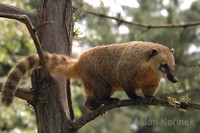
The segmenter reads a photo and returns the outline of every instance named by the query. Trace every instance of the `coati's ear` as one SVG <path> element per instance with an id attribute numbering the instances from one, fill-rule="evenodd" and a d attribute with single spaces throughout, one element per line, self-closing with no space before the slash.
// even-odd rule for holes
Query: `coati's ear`
<path id="1" fill-rule="evenodd" d="M 152 48 L 150 51 L 149 55 L 149 59 L 147 60 L 149 60 L 154 56 L 158 54 L 158 49 L 156 48 Z"/>
<path id="2" fill-rule="evenodd" d="M 170 51 L 174 54 L 175 53 L 175 49 L 173 47 Z"/>
<path id="3" fill-rule="evenodd" d="M 158 54 L 158 49 L 156 48 L 152 48 L 150 52 L 150 57 L 154 56 Z"/>

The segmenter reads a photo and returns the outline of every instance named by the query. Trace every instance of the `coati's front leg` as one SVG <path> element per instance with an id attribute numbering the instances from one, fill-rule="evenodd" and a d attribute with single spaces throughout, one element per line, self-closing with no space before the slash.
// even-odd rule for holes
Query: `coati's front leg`
<path id="1" fill-rule="evenodd" d="M 126 92 L 127 95 L 130 99 L 135 101 L 139 99 L 145 99 L 143 97 L 139 96 L 137 96 L 135 92 L 135 88 L 131 85 L 130 86 L 127 82 L 127 84 L 122 84 L 123 87 L 125 92 Z"/>
<path id="2" fill-rule="evenodd" d="M 154 96 L 157 88 L 159 86 L 157 85 L 146 85 L 148 86 L 144 86 L 142 89 L 143 94 L 145 97 L 145 99 L 149 101 L 155 100 L 158 99 Z"/>

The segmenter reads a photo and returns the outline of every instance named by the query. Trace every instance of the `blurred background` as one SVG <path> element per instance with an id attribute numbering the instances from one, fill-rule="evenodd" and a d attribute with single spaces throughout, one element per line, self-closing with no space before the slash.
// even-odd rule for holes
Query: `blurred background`
<path id="1" fill-rule="evenodd" d="M 200 26 L 185 27 L 179 28 L 157 28 L 143 27 L 125 23 L 121 20 L 143 24 L 155 25 L 166 24 L 182 24 L 200 21 L 200 0 L 123 0 L 73 0 L 73 6 L 75 7 L 74 18 L 75 25 L 74 30 L 74 38 L 72 51 L 72 55 L 75 59 L 86 49 L 99 45 L 125 42 L 132 41 L 149 41 L 163 44 L 171 48 L 175 48 L 176 69 L 179 80 L 178 84 L 173 84 L 163 78 L 156 96 L 164 98 L 168 96 L 175 98 L 178 100 L 183 97 L 189 97 L 190 101 L 200 102 L 199 94 L 200 88 Z M 200 132 L 200 118 L 199 111 L 190 109 L 186 113 L 178 111 L 174 108 L 149 106 L 137 106 L 133 107 L 124 107 L 110 111 L 104 115 L 99 117 L 82 128 L 79 133 L 117 133 L 121 132 L 128 133 L 155 133 L 160 132 L 164 133 L 175 132 L 179 133 Z M 17 61 L 25 56 L 36 52 L 33 42 L 25 26 L 18 22 L 0 18 L 0 82 L 4 82 L 8 72 Z M 15 98 L 14 103 L 10 108 L 0 107 L 0 133 L 37 133 L 35 116 L 33 108 L 24 101 Z M 85 97 L 84 96 L 81 82 L 77 80 L 72 80 L 73 105 L 76 117 L 80 117 L 87 112 L 84 106 Z M 0 0 L 1 3 L 9 4 L 29 11 L 36 12 L 37 8 L 38 0 Z M 30 79 L 30 73 L 28 73 L 21 81 L 19 86 L 25 88 L 31 88 Z M 128 98 L 123 92 L 119 92 L 114 95 L 122 99 Z M 107 17 L 112 16 L 116 20 Z M 184 123 L 189 120 L 189 124 Z M 183 123 L 179 123 L 182 119 Z"/>

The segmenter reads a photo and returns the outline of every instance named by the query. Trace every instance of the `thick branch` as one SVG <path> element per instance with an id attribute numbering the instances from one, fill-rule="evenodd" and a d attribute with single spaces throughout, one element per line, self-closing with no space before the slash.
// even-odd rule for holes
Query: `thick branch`
<path id="1" fill-rule="evenodd" d="M 147 106 L 151 105 L 158 106 L 162 106 L 175 107 L 171 105 L 170 105 L 167 100 L 163 100 L 159 99 L 161 100 L 155 100 L 151 101 L 143 100 L 134 101 L 130 100 L 121 100 L 117 102 L 113 103 L 107 104 L 98 108 L 98 109 L 93 112 L 91 112 L 85 115 L 78 119 L 73 123 L 72 123 L 70 128 L 77 130 L 89 122 L 93 120 L 99 116 L 112 109 L 127 106 L 131 106 L 140 105 Z M 195 109 L 200 109 L 200 104 L 196 103 L 182 103 L 181 102 L 180 107 L 184 107 L 184 109 L 190 108 Z"/>
<path id="2" fill-rule="evenodd" d="M 33 91 L 20 88 L 17 88 L 17 90 L 15 94 L 15 96 L 21 99 L 25 100 L 29 103 L 32 103 L 34 100 L 34 96 Z M 4 83 L 0 83 L 0 91 L 1 91 L 3 84 Z"/>
<path id="3" fill-rule="evenodd" d="M 25 15 L 8 14 L 6 14 L 8 13 L 0 13 L 0 17 L 8 18 L 10 19 L 14 19 L 19 21 L 25 24 L 27 28 L 28 29 L 31 36 L 33 40 L 37 50 L 38 54 L 40 58 L 41 63 L 45 73 L 45 75 L 48 81 L 49 79 L 50 81 L 50 74 L 45 64 L 45 60 L 42 48 L 41 47 L 40 42 L 37 35 L 36 36 L 35 30 L 29 18 Z"/>
<path id="4" fill-rule="evenodd" d="M 111 16 L 106 15 L 104 14 L 96 13 L 91 11 L 85 10 L 82 9 L 81 11 L 86 13 L 89 14 L 97 16 L 106 18 L 116 20 L 117 22 L 126 24 L 133 25 L 140 27 L 149 28 L 147 29 L 156 28 L 186 28 L 194 26 L 200 25 L 200 21 L 192 22 L 184 24 L 161 24 L 153 25 L 144 23 L 136 22 L 130 22 L 123 19 Z"/>
<path id="5" fill-rule="evenodd" d="M 28 16 L 33 24 L 36 25 L 36 14 L 34 13 L 29 12 L 16 7 L 5 4 L 0 4 L 0 12 L 2 13 L 13 14 L 20 15 L 24 15 Z"/>

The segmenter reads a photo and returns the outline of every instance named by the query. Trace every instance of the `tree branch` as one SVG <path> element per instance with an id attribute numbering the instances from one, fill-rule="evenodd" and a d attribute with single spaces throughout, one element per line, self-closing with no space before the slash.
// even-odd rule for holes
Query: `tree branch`
<path id="1" fill-rule="evenodd" d="M 34 13 L 29 12 L 16 7 L 5 4 L 0 4 L 0 12 L 2 13 L 13 14 L 20 15 L 24 15 L 28 16 L 31 21 L 35 26 L 36 24 L 36 14 Z"/>
<path id="2" fill-rule="evenodd" d="M 130 22 L 123 19 L 111 16 L 110 16 L 103 14 L 97 13 L 90 11 L 82 9 L 78 9 L 82 11 L 82 12 L 86 12 L 85 13 L 97 16 L 106 18 L 116 20 L 117 22 L 127 24 L 136 26 L 140 27 L 149 28 L 147 29 L 156 28 L 186 28 L 194 26 L 200 25 L 200 21 L 197 21 L 184 24 L 159 24 L 155 25 L 143 23 L 137 22 Z M 75 8 L 74 8 L 75 10 L 77 9 Z"/>
<path id="3" fill-rule="evenodd" d="M 174 107 L 173 105 L 169 104 L 167 100 L 161 99 L 157 99 L 152 101 L 142 100 L 133 101 L 131 100 L 121 100 L 117 102 L 103 105 L 93 112 L 91 112 L 85 115 L 78 119 L 73 123 L 71 124 L 70 128 L 76 130 L 77 130 L 89 122 L 108 111 L 113 109 L 116 108 L 128 106 L 133 106 L 137 105 L 148 106 L 152 105 L 157 106 L 161 106 Z M 190 108 L 195 109 L 199 109 L 200 111 L 200 104 L 196 103 L 189 102 L 187 103 L 180 103 L 180 107 L 182 107 L 184 109 Z"/>
<path id="4" fill-rule="evenodd" d="M 25 89 L 19 88 L 17 88 L 17 90 L 15 94 L 15 96 L 21 99 L 25 100 L 29 103 L 32 103 L 34 100 L 34 96 L 33 91 Z M 2 89 L 3 83 L 0 83 L 0 92 Z"/>
<path id="5" fill-rule="evenodd" d="M 25 24 L 33 40 L 37 50 L 37 52 L 40 58 L 41 63 L 45 73 L 45 75 L 48 81 L 49 80 L 51 79 L 50 74 L 47 68 L 45 63 L 45 59 L 43 51 L 41 47 L 40 42 L 37 35 L 36 36 L 35 30 L 29 18 L 25 15 L 8 14 L 6 14 L 8 13 L 0 13 L 0 17 L 2 17 L 12 19 L 17 20 Z"/>

